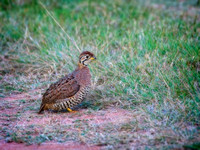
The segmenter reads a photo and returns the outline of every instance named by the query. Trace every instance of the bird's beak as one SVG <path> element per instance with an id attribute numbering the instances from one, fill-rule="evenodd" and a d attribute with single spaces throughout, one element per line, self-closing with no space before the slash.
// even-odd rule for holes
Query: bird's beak
<path id="1" fill-rule="evenodd" d="M 91 57 L 90 60 L 93 60 L 97 58 L 94 56 L 95 57 Z"/>

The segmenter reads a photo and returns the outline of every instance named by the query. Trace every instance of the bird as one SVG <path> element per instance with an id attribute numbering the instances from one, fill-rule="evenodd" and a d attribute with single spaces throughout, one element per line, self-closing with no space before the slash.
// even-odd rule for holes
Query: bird
<path id="1" fill-rule="evenodd" d="M 69 112 L 73 112 L 72 108 L 82 102 L 91 88 L 91 74 L 88 65 L 90 62 L 96 59 L 95 55 L 92 52 L 88 51 L 83 51 L 80 55 L 77 67 L 73 72 L 65 76 L 49 86 L 49 87 L 43 95 L 41 105 L 38 113 L 40 114 L 45 110 L 49 110 L 60 111 L 65 109 L 69 111 Z"/>

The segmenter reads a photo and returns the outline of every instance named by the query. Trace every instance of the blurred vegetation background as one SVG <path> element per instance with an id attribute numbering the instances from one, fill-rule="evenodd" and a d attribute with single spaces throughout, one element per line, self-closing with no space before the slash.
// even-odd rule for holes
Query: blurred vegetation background
<path id="1" fill-rule="evenodd" d="M 200 15 L 199 0 L 114 0 L 62 0 L 58 1 L 54 0 L 48 1 L 41 1 L 44 5 L 64 29 L 77 44 L 81 50 L 88 50 L 93 52 L 97 57 L 97 61 L 89 66 L 91 70 L 93 79 L 94 87 L 90 98 L 94 101 L 93 105 L 98 109 L 102 109 L 113 104 L 126 109 L 141 109 L 155 119 L 161 122 L 167 118 L 166 124 L 169 125 L 182 121 L 191 124 L 196 125 L 200 124 L 200 60 Z M 0 6 L 0 96 L 3 97 L 10 94 L 29 91 L 35 89 L 46 89 L 50 83 L 57 81 L 57 79 L 74 70 L 76 66 L 78 58 L 80 52 L 67 37 L 67 36 L 48 14 L 38 0 L 30 1 L 18 0 L 14 1 L 10 0 L 1 0 Z"/>

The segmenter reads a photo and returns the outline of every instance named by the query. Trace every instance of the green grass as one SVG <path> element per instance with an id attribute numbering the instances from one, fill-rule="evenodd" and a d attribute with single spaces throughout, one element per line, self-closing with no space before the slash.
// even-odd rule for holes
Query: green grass
<path id="1" fill-rule="evenodd" d="M 128 0 L 124 1 L 118 0 L 113 1 L 109 0 L 96 1 L 86 0 L 61 1 L 57 2 L 53 0 L 49 2 L 42 1 L 47 8 L 64 29 L 77 44 L 81 50 L 88 50 L 94 52 L 98 60 L 89 66 L 91 70 L 94 86 L 91 99 L 96 101 L 90 107 L 97 111 L 104 108 L 116 104 L 125 109 L 138 109 L 149 115 L 153 123 L 159 122 L 166 127 L 173 127 L 176 123 L 183 122 L 192 125 L 200 125 L 200 55 L 200 22 L 199 13 L 200 9 L 195 0 L 179 2 L 178 0 L 174 1 L 148 0 L 150 1 Z M 0 61 L 0 92 L 2 97 L 12 93 L 27 91 L 40 88 L 45 90 L 49 84 L 56 81 L 57 79 L 74 70 L 78 59 L 79 51 L 67 37 L 66 35 L 47 13 L 38 1 L 28 2 L 23 1 L 13 2 L 5 0 L 1 3 L 0 12 L 0 52 L 1 56 Z M 106 141 L 113 137 L 109 137 L 104 139 Z M 158 139 L 165 141 L 165 138 Z"/>

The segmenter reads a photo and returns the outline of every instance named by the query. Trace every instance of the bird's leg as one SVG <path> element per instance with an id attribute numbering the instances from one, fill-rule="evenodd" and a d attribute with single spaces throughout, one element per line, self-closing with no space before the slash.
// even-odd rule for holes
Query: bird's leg
<path id="1" fill-rule="evenodd" d="M 78 111 L 74 111 L 69 108 L 67 108 L 68 111 L 74 113 Z"/>

